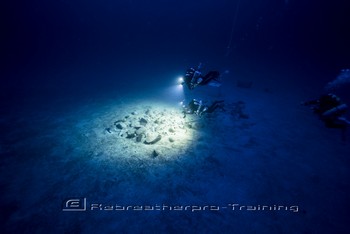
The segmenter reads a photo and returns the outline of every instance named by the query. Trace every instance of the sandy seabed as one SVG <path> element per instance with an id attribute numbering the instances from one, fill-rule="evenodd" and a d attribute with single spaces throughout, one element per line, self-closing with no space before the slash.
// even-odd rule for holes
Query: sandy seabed
<path id="1" fill-rule="evenodd" d="M 7 192 L 1 195 L 2 220 L 7 232 L 45 232 L 54 230 L 60 232 L 111 232 L 115 231 L 134 232 L 222 232 L 235 231 L 239 233 L 255 232 L 284 233 L 342 232 L 346 228 L 349 188 L 349 144 L 341 141 L 337 131 L 324 128 L 309 111 L 296 105 L 284 111 L 279 111 L 287 104 L 298 100 L 288 96 L 281 102 L 274 93 L 261 92 L 247 98 L 249 91 L 236 89 L 234 98 L 227 98 L 224 109 L 202 117 L 189 115 L 184 119 L 180 106 L 166 102 L 143 99 L 109 99 L 91 100 L 84 105 L 70 110 L 25 113 L 9 118 L 4 117 L 0 120 L 6 135 L 1 144 L 1 188 Z M 68 198 L 87 198 L 87 208 L 86 212 L 72 212 L 62 211 L 62 207 Z M 145 211 L 146 207 L 159 208 Z M 161 138 L 153 142 L 160 134 Z"/>

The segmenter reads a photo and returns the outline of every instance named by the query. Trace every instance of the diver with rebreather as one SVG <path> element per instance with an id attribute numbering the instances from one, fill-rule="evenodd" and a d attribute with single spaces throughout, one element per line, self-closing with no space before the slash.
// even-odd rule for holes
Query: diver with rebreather
<path id="1" fill-rule="evenodd" d="M 326 93 L 322 95 L 318 98 L 302 102 L 301 104 L 305 106 L 310 106 L 314 113 L 318 115 L 321 121 L 323 121 L 327 128 L 334 128 L 341 129 L 342 135 L 342 139 L 345 140 L 346 136 L 346 131 L 349 125 L 350 125 L 350 121 L 345 117 L 345 113 L 346 113 L 348 109 L 348 105 L 341 100 L 340 97 L 333 93 L 342 86 L 350 84 L 350 69 L 344 69 L 336 79 L 328 83 L 325 87 Z"/>
<path id="2" fill-rule="evenodd" d="M 202 86 L 207 85 L 214 86 L 218 87 L 221 86 L 220 78 L 220 74 L 217 70 L 210 71 L 205 75 L 202 74 L 201 70 L 202 64 L 200 63 L 196 69 L 192 67 L 188 69 L 187 70 L 182 81 L 181 80 L 181 84 L 186 84 L 189 89 L 192 90 L 198 86 Z"/>

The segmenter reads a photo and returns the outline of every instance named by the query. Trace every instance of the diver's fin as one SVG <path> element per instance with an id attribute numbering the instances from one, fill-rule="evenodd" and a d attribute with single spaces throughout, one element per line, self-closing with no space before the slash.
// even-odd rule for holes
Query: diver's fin
<path id="1" fill-rule="evenodd" d="M 211 81 L 207 84 L 210 86 L 216 87 L 220 87 L 221 85 L 221 83 L 217 81 Z"/>

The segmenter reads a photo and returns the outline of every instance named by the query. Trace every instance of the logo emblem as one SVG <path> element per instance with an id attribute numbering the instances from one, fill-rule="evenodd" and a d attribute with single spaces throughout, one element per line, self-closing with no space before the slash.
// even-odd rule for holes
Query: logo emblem
<path id="1" fill-rule="evenodd" d="M 62 206 L 62 211 L 86 211 L 86 198 L 69 198 L 64 200 Z"/>

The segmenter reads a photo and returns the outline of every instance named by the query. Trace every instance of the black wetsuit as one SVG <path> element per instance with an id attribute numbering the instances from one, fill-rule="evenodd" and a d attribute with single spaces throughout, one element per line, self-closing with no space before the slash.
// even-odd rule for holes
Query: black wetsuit
<path id="1" fill-rule="evenodd" d="M 348 125 L 345 121 L 340 118 L 341 117 L 346 113 L 347 107 L 340 99 L 339 97 L 335 95 L 330 93 L 331 94 L 327 94 L 323 95 L 318 99 L 308 101 L 303 103 L 306 106 L 312 106 L 312 110 L 313 110 L 315 114 L 317 114 L 324 123 L 327 128 L 337 128 L 342 130 L 342 136 L 343 140 L 345 140 L 347 125 Z M 342 107 L 344 108 L 339 108 Z"/>
<path id="2" fill-rule="evenodd" d="M 211 113 L 215 111 L 219 106 L 220 108 L 220 103 L 222 103 L 225 101 L 221 100 L 219 101 L 215 101 L 211 104 L 212 105 L 208 107 L 206 111 L 207 113 Z"/>
<path id="3" fill-rule="evenodd" d="M 201 85 L 206 85 L 212 81 L 213 80 L 218 81 L 218 79 L 220 75 L 221 74 L 217 71 L 212 71 L 208 72 L 203 78 L 203 82 L 202 80 Z"/>
<path id="4" fill-rule="evenodd" d="M 195 99 L 194 99 L 188 104 L 187 108 L 183 111 L 184 115 L 185 118 L 186 116 L 186 114 L 192 114 L 196 113 L 197 115 L 201 115 L 204 113 L 210 113 L 214 112 L 217 108 L 221 106 L 220 103 L 221 103 L 225 102 L 222 100 L 218 101 L 214 101 L 210 106 L 204 105 L 202 105 L 200 101 L 198 101 Z"/>
<path id="5" fill-rule="evenodd" d="M 208 72 L 204 77 L 200 71 L 193 68 L 191 68 L 187 70 L 185 75 L 184 77 L 184 81 L 190 90 L 194 89 L 197 85 L 205 85 L 209 84 L 212 80 L 218 81 L 220 74 L 218 71 L 212 71 Z"/>

